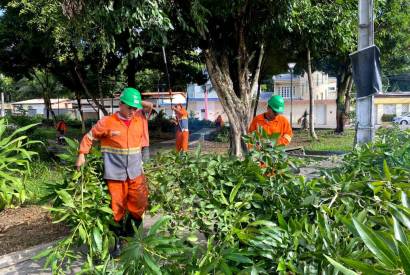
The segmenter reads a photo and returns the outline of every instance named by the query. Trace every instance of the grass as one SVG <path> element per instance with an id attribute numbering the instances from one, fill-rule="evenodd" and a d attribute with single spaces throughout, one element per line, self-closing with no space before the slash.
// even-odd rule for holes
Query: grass
<path id="1" fill-rule="evenodd" d="M 25 203 L 33 204 L 37 204 L 42 203 L 42 199 L 48 195 L 48 191 L 45 187 L 45 183 L 52 182 L 63 182 L 63 168 L 52 162 L 48 162 L 39 160 L 32 163 L 30 168 L 32 172 L 28 176 L 25 182 L 26 189 L 28 192 L 28 199 Z"/>
<path id="2" fill-rule="evenodd" d="M 298 130 L 294 131 L 294 136 L 291 143 L 289 147 L 303 146 L 305 150 L 314 151 L 349 151 L 353 149 L 354 134 L 355 134 L 353 129 L 346 129 L 344 134 L 335 134 L 333 130 L 316 130 L 316 133 L 319 139 L 316 141 L 309 137 L 309 131 L 304 131 Z"/>

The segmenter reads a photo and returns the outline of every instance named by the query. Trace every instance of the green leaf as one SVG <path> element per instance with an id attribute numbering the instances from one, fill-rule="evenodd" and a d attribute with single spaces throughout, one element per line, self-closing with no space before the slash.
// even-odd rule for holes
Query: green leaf
<path id="1" fill-rule="evenodd" d="M 99 227 L 94 227 L 93 230 L 93 235 L 94 241 L 96 245 L 98 251 L 101 252 L 102 250 L 102 239 L 101 234 L 98 228 Z"/>
<path id="2" fill-rule="evenodd" d="M 359 274 L 351 270 L 346 268 L 346 267 L 339 263 L 335 261 L 331 258 L 326 255 L 324 255 L 329 262 L 339 271 L 346 275 L 359 275 Z"/>
<path id="3" fill-rule="evenodd" d="M 171 220 L 171 216 L 166 216 L 162 217 L 151 226 L 148 232 L 147 236 L 153 235 L 157 232 L 160 227 L 161 227 L 170 220 Z"/>
<path id="4" fill-rule="evenodd" d="M 351 267 L 359 271 L 363 272 L 363 274 L 382 275 L 390 275 L 391 273 L 391 271 L 385 271 L 374 269 L 376 268 L 372 265 L 369 265 L 362 262 L 351 259 L 344 258 L 340 258 L 341 261 L 350 267 Z"/>
<path id="5" fill-rule="evenodd" d="M 374 255 L 383 263 L 390 268 L 394 268 L 396 265 L 396 256 L 393 250 L 387 246 L 385 241 L 381 238 L 372 230 L 363 224 L 358 221 L 353 217 L 353 222 L 357 231 L 365 244 Z"/>
<path id="6" fill-rule="evenodd" d="M 392 180 L 391 174 L 386 160 L 384 160 L 383 163 L 383 170 L 387 180 L 390 181 Z"/>
<path id="7" fill-rule="evenodd" d="M 235 253 L 232 253 L 225 255 L 225 258 L 238 263 L 253 263 L 253 261 L 249 258 L 243 255 L 244 254 Z"/>
<path id="8" fill-rule="evenodd" d="M 400 256 L 402 266 L 404 270 L 407 275 L 410 275 L 410 250 L 409 246 L 404 244 L 400 242 L 398 242 L 399 258 Z"/>
<path id="9" fill-rule="evenodd" d="M 78 226 L 79 234 L 84 243 L 88 242 L 87 241 L 87 235 L 82 225 L 81 224 Z"/>
<path id="10" fill-rule="evenodd" d="M 148 266 L 154 273 L 159 275 L 162 274 L 159 266 L 156 264 L 151 256 L 145 253 L 143 257 L 145 262 Z"/>
<path id="11" fill-rule="evenodd" d="M 393 216 L 393 217 L 394 235 L 396 240 L 400 241 L 406 244 L 408 243 L 407 237 L 402 228 L 400 225 L 399 221 Z"/>
<path id="12" fill-rule="evenodd" d="M 243 182 L 241 180 L 232 190 L 230 194 L 229 199 L 230 203 L 234 203 L 232 202 L 234 201 L 237 194 Z"/>

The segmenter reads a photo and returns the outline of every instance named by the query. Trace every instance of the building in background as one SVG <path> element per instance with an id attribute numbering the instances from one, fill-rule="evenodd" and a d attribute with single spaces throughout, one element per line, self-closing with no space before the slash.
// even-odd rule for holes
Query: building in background
<path id="1" fill-rule="evenodd" d="M 285 100 L 285 116 L 290 117 L 290 97 L 292 91 L 293 103 L 293 126 L 298 128 L 297 121 L 305 111 L 309 111 L 309 95 L 307 74 L 300 76 L 294 74 L 291 87 L 291 83 L 290 74 L 281 74 L 275 76 L 266 84 L 261 86 L 261 90 L 257 112 L 258 113 L 266 112 L 267 102 L 272 95 L 275 94 L 283 96 Z M 315 101 L 315 117 L 316 127 L 327 128 L 332 128 L 336 127 L 336 108 L 337 86 L 337 81 L 335 77 L 331 77 L 327 74 L 322 72 L 313 72 L 313 89 Z M 228 121 L 219 100 L 215 90 L 209 80 L 205 85 L 200 86 L 195 84 L 189 84 L 187 88 L 188 100 L 188 112 L 194 114 L 197 118 L 202 119 L 214 120 L 221 114 L 224 121 Z"/>
<path id="2" fill-rule="evenodd" d="M 16 102 L 11 102 L 10 104 L 12 108 L 11 113 L 14 115 L 21 115 L 34 116 L 38 115 L 46 117 L 47 115 L 47 108 L 45 107 L 44 100 L 40 98 L 41 99 L 33 99 Z M 51 103 L 51 107 L 56 115 L 62 115 L 75 116 L 75 112 L 73 111 L 72 104 L 70 99 L 50 99 Z"/>
<path id="3" fill-rule="evenodd" d="M 382 119 L 383 115 L 398 116 L 410 112 L 410 92 L 387 92 L 389 93 L 377 94 L 375 95 L 376 115 L 376 124 L 382 124 Z"/>

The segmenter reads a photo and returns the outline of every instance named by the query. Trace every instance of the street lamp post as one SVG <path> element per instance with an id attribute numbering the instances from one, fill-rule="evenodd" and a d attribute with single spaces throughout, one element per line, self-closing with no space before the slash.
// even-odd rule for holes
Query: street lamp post
<path id="1" fill-rule="evenodd" d="M 291 77 L 290 94 L 291 103 L 290 112 L 290 124 L 292 128 L 293 122 L 293 116 L 292 118 L 293 110 L 293 70 L 296 64 L 297 63 L 287 63 L 289 70 L 290 68 Z"/>

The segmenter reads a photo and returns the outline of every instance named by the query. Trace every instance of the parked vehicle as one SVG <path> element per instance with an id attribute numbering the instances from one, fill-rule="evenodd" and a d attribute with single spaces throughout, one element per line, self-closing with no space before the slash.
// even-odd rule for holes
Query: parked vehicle
<path id="1" fill-rule="evenodd" d="M 393 121 L 395 123 L 403 125 L 409 125 L 410 123 L 410 112 L 406 113 L 405 113 L 400 116 L 394 118 Z"/>

